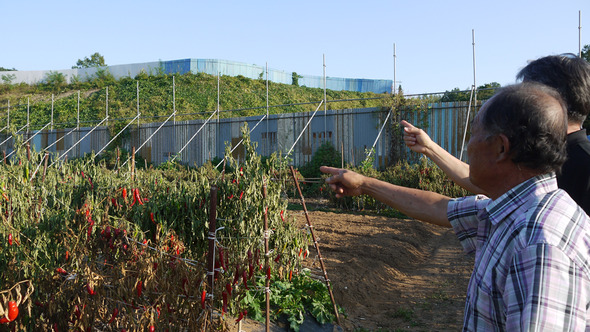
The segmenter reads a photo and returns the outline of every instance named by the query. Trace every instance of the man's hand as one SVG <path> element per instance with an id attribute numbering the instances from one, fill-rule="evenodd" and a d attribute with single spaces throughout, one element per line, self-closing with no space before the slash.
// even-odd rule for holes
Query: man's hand
<path id="1" fill-rule="evenodd" d="M 331 167 L 325 166 L 321 166 L 319 171 L 325 173 L 333 175 L 325 180 L 329 184 L 331 189 L 336 193 L 336 197 L 339 198 L 345 196 L 357 196 L 363 194 L 361 189 L 364 181 L 365 177 L 353 171 Z"/>
<path id="2" fill-rule="evenodd" d="M 426 132 L 421 129 L 414 126 L 410 123 L 402 119 L 401 124 L 404 128 L 404 134 L 403 139 L 407 147 L 413 151 L 419 153 L 427 155 L 429 157 L 429 153 L 432 149 L 431 150 L 431 146 L 433 142 Z"/>

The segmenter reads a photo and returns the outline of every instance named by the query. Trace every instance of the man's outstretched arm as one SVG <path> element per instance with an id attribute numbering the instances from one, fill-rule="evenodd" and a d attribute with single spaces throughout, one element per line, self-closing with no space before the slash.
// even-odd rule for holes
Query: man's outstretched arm
<path id="1" fill-rule="evenodd" d="M 404 134 L 403 138 L 406 146 L 415 152 L 423 154 L 432 160 L 436 165 L 440 167 L 447 176 L 458 185 L 474 194 L 486 194 L 486 192 L 477 186 L 471 183 L 469 176 L 469 165 L 455 157 L 431 140 L 427 133 L 404 120 L 400 121 L 404 129 Z"/>
<path id="2" fill-rule="evenodd" d="M 395 185 L 369 177 L 364 176 L 355 172 L 348 170 L 324 166 L 319 170 L 332 175 L 326 181 L 335 193 L 337 197 L 349 196 L 368 195 L 387 205 L 392 207 L 411 217 L 419 220 L 446 227 L 451 227 L 447 217 L 447 206 L 450 198 L 437 193 L 399 186 Z"/>

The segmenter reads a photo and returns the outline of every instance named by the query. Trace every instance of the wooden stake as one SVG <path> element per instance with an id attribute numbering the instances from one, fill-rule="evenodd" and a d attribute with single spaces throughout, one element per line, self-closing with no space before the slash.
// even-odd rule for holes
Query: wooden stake
<path id="1" fill-rule="evenodd" d="M 47 152 L 44 157 L 44 167 L 42 181 L 43 183 L 45 180 L 46 175 L 48 160 L 49 155 Z"/>
<path id="2" fill-rule="evenodd" d="M 313 228 L 308 212 L 306 208 L 305 201 L 300 188 L 293 166 L 290 166 L 291 171 L 293 179 L 300 197 L 305 216 L 307 221 L 308 227 L 312 236 L 312 239 L 314 243 L 314 246 L 318 254 L 320 264 L 324 274 L 324 278 L 328 289 L 333 306 L 334 312 L 338 325 L 341 325 L 337 308 L 331 287 L 330 281 L 328 278 L 327 273 L 320 250 L 319 246 L 317 242 Z"/>
<path id="3" fill-rule="evenodd" d="M 210 294 L 213 295 L 214 291 L 214 284 L 215 262 L 215 250 L 216 216 L 217 199 L 218 189 L 216 185 L 212 185 L 210 191 L 210 201 L 209 224 L 209 233 L 208 238 L 209 242 L 208 253 L 208 270 L 207 275 L 208 281 L 210 288 Z M 212 297 L 207 301 L 210 305 L 211 309 L 211 317 L 213 317 L 213 307 L 212 303 L 213 301 Z"/>
<path id="4" fill-rule="evenodd" d="M 131 178 L 132 182 L 134 180 L 135 170 L 135 146 L 132 147 L 131 166 Z"/>
<path id="5" fill-rule="evenodd" d="M 265 260 L 265 271 L 269 271 L 270 267 L 269 256 L 269 243 L 268 220 L 268 206 L 266 202 L 267 194 L 267 186 L 263 179 L 263 201 L 265 206 L 264 215 L 264 238 Z M 270 279 L 267 275 L 265 286 L 266 304 L 266 332 L 270 332 Z"/>

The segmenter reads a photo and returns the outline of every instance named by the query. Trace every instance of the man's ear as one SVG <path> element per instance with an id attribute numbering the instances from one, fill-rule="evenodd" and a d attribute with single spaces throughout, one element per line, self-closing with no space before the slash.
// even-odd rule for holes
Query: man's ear
<path id="1" fill-rule="evenodd" d="M 495 144 L 498 162 L 499 161 L 509 160 L 511 155 L 509 139 L 503 134 L 498 134 L 495 140 Z"/>

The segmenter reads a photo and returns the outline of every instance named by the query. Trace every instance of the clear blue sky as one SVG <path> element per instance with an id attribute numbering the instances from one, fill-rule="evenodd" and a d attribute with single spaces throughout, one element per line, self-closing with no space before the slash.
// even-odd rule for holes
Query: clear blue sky
<path id="1" fill-rule="evenodd" d="M 484 1 L 357 0 L 323 1 L 319 0 L 277 1 L 181 1 L 177 0 L 159 1 L 79 1 L 20 1 L 0 0 L 0 66 L 20 70 L 47 70 L 70 69 L 78 60 L 97 52 L 103 55 L 107 64 L 111 65 L 191 58 L 202 59 L 223 59 L 255 64 L 289 72 L 321 76 L 323 72 L 322 57 L 326 56 L 326 76 L 357 78 L 393 79 L 393 43 L 397 49 L 396 76 L 406 93 L 438 92 L 456 88 L 467 89 L 473 84 L 472 30 L 475 30 L 476 85 L 497 81 L 502 85 L 514 83 L 515 74 L 530 60 L 546 55 L 578 51 L 579 11 L 582 17 L 582 45 L 590 44 L 590 0 Z"/>

